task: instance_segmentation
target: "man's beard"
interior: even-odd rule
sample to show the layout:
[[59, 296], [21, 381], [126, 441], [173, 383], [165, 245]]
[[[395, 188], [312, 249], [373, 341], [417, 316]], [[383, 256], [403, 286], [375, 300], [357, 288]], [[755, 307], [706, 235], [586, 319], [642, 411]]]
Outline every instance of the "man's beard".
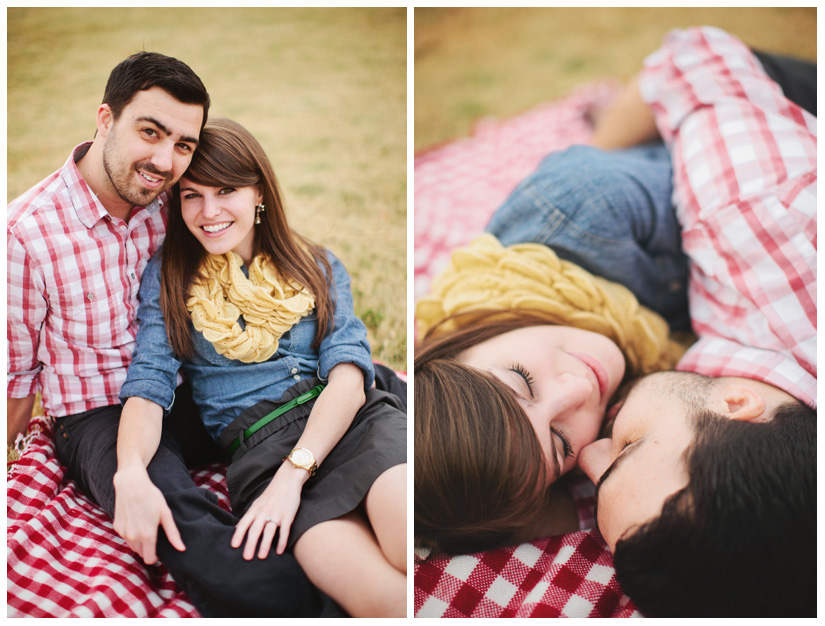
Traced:
[[162, 178], [167, 181], [171, 179], [171, 173], [161, 172], [150, 163], [138, 163], [126, 168], [118, 166], [116, 157], [117, 149], [117, 140], [114, 133], [110, 133], [104, 145], [103, 156], [103, 166], [112, 188], [123, 201], [135, 206], [146, 206], [156, 199], [158, 195], [168, 188], [169, 184], [164, 184], [156, 189], [150, 189], [142, 188], [130, 180], [133, 173], [138, 175], [138, 169]]

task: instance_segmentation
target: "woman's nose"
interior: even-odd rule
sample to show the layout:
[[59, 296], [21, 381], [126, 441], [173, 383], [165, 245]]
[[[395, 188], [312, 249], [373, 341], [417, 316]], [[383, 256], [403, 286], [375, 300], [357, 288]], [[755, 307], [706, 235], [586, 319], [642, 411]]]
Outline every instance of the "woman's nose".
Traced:
[[204, 215], [207, 219], [211, 219], [219, 215], [221, 210], [216, 199], [208, 195], [204, 195], [203, 208], [202, 210]]
[[[566, 373], [556, 379], [553, 392], [556, 401], [567, 410], [574, 410], [587, 402], [594, 396], [594, 386], [590, 380]], [[599, 393], [596, 388], [595, 393]]]
[[583, 447], [580, 452], [578, 458], [578, 465], [590, 479], [593, 483], [597, 483], [603, 474], [613, 461], [613, 441], [609, 438], [600, 439]]

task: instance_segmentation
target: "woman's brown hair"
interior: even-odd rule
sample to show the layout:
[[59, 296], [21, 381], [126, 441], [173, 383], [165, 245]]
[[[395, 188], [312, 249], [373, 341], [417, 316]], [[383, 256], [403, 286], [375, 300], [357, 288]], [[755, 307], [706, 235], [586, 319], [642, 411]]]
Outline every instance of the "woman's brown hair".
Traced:
[[464, 318], [448, 318], [442, 326], [459, 322], [458, 328], [440, 335], [440, 327], [435, 327], [416, 350], [414, 369], [414, 511], [416, 545], [447, 554], [470, 553], [523, 541], [523, 530], [532, 526], [546, 509], [550, 493], [550, 475], [545, 457], [532, 425], [511, 389], [491, 375], [461, 363], [457, 358], [463, 351], [501, 334], [527, 326], [547, 324], [548, 320], [536, 312], [476, 312]]
[[[260, 213], [261, 223], [255, 226], [254, 254], [264, 254], [273, 263], [284, 278], [296, 281], [313, 293], [318, 326], [312, 348], [317, 348], [330, 329], [333, 319], [332, 289], [334, 289], [331, 268], [323, 248], [292, 231], [287, 222], [280, 188], [267, 156], [255, 138], [239, 123], [226, 119], [210, 120], [201, 133], [199, 145], [184, 176], [199, 185], [218, 187], [239, 187], [256, 186], [262, 195], [265, 210]], [[190, 316], [185, 302], [194, 277], [207, 253], [182, 220], [179, 184], [171, 191], [171, 205], [162, 259], [160, 304], [166, 324], [170, 344], [178, 357], [185, 360], [192, 357], [193, 349], [190, 332]]]

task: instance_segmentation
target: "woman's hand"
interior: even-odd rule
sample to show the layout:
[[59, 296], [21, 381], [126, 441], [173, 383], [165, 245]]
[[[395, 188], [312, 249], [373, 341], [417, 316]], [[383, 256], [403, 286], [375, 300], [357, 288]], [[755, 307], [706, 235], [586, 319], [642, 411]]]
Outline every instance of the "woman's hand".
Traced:
[[295, 467], [286, 460], [277, 471], [267, 488], [253, 503], [238, 523], [231, 541], [232, 548], [238, 548], [243, 541], [244, 535], [248, 535], [243, 553], [243, 559], [250, 560], [254, 558], [256, 547], [260, 538], [259, 559], [265, 559], [270, 551], [276, 531], [280, 531], [276, 551], [279, 555], [285, 552], [290, 530], [301, 501], [301, 490], [309, 475], [306, 470]]
[[[285, 551], [290, 530], [301, 501], [301, 489], [309, 477], [308, 472], [285, 461], [280, 466], [267, 488], [253, 503], [238, 523], [231, 541], [232, 547], [239, 548], [246, 534], [247, 538], [243, 554], [243, 559], [252, 560], [259, 540], [258, 558], [265, 559], [271, 548], [276, 531], [280, 533], [276, 551], [280, 555]], [[340, 363], [330, 370], [327, 385], [315, 402], [303, 433], [292, 448], [306, 448], [312, 451], [319, 467], [350, 426], [357, 411], [365, 403], [364, 376], [360, 368], [350, 363]]]
[[185, 547], [163, 494], [152, 482], [145, 470], [132, 472], [117, 472], [114, 477], [115, 495], [114, 530], [126, 541], [130, 548], [142, 558], [148, 566], [157, 562], [156, 548], [158, 529], [159, 525], [163, 528], [170, 543], [179, 551], [184, 551]]

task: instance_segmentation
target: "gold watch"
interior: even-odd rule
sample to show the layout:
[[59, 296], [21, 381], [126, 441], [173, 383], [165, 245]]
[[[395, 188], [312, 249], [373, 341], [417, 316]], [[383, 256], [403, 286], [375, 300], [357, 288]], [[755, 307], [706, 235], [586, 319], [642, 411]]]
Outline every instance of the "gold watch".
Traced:
[[288, 456], [284, 458], [284, 461], [290, 461], [294, 467], [306, 470], [309, 474], [309, 478], [313, 477], [317, 470], [317, 464], [312, 452], [305, 448], [297, 448], [292, 450]]

